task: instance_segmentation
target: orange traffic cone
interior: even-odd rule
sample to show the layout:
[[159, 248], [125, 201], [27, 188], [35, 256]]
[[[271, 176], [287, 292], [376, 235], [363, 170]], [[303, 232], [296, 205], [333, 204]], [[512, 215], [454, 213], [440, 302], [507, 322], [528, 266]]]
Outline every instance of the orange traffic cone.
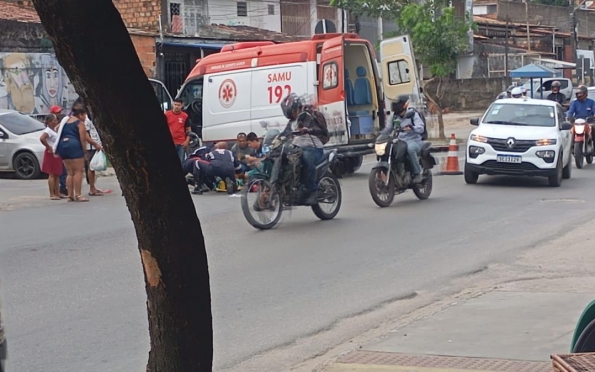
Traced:
[[455, 134], [451, 134], [446, 165], [446, 170], [440, 173], [443, 175], [460, 175], [464, 172], [459, 171], [459, 162], [458, 155], [459, 147], [457, 143]]

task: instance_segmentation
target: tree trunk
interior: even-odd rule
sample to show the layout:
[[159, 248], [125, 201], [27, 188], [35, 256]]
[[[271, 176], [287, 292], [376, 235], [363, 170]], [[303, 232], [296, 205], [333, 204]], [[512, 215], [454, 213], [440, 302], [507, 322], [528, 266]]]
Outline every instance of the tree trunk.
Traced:
[[[427, 99], [436, 107], [438, 120], [438, 134], [440, 140], [446, 140], [442, 110], [441, 102], [440, 91], [442, 84], [441, 78], [433, 78], [424, 83], [424, 92]], [[439, 80], [435, 89], [431, 89], [430, 84], [437, 80]]]
[[123, 191], [135, 228], [145, 277], [151, 349], [148, 360], [147, 371], [164, 372], [211, 371], [213, 350], [211, 302], [207, 259], [201, 227], [164, 117], [152, 88], [140, 64], [127, 30], [118, 11], [110, 0], [33, 0], [34, 5], [54, 46], [57, 57], [80, 96], [92, 110], [96, 125], [102, 134], [102, 139]]

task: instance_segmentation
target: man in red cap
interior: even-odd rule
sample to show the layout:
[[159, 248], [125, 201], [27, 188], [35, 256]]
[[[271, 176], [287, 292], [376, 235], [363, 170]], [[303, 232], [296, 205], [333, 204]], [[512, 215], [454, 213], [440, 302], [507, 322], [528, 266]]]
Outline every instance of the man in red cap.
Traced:
[[[66, 196], [68, 195], [68, 191], [66, 185], [66, 180], [67, 174], [65, 166], [63, 164], [63, 171], [60, 177], [59, 176], [60, 192], [61, 196]], [[50, 109], [50, 113], [55, 115], [58, 119], [58, 122], [62, 120], [64, 116], [62, 107], [56, 105], [52, 105]]]

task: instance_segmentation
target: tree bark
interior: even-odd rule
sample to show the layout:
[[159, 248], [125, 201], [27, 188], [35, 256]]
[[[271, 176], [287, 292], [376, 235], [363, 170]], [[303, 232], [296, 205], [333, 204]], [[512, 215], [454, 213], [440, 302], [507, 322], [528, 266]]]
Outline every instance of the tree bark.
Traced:
[[[442, 84], [442, 78], [436, 78], [436, 77], [428, 80], [424, 85], [424, 90], [426, 98], [436, 107], [438, 120], [439, 140], [446, 140], [442, 110], [441, 103], [442, 98], [444, 93], [442, 93], [442, 97], [440, 91]], [[437, 85], [432, 95], [432, 89], [431, 85], [437, 80]]]
[[92, 110], [95, 123], [102, 134], [102, 140], [118, 178], [135, 227], [145, 278], [151, 348], [146, 371], [163, 372], [211, 371], [213, 350], [211, 301], [207, 257], [201, 227], [164, 117], [152, 88], [142, 68], [127, 30], [118, 11], [110, 0], [32, 0], [54, 46], [57, 57], [80, 96]]

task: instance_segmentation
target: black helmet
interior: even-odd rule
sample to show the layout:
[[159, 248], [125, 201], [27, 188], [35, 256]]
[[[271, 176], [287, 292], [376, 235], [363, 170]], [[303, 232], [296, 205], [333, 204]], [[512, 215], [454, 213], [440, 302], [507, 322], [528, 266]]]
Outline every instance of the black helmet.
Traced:
[[554, 81], [551, 86], [553, 87], [551, 88], [556, 87], [560, 88], [561, 87], [561, 83], [558, 81]]
[[398, 97], [397, 96], [397, 100], [392, 102], [391, 107], [392, 112], [399, 114], [405, 110], [409, 97], [406, 95], [402, 95]]
[[283, 99], [280, 105], [283, 113], [285, 117], [289, 119], [293, 119], [292, 114], [295, 110], [299, 110], [303, 107], [303, 103], [300, 97], [296, 93], [291, 93]]

